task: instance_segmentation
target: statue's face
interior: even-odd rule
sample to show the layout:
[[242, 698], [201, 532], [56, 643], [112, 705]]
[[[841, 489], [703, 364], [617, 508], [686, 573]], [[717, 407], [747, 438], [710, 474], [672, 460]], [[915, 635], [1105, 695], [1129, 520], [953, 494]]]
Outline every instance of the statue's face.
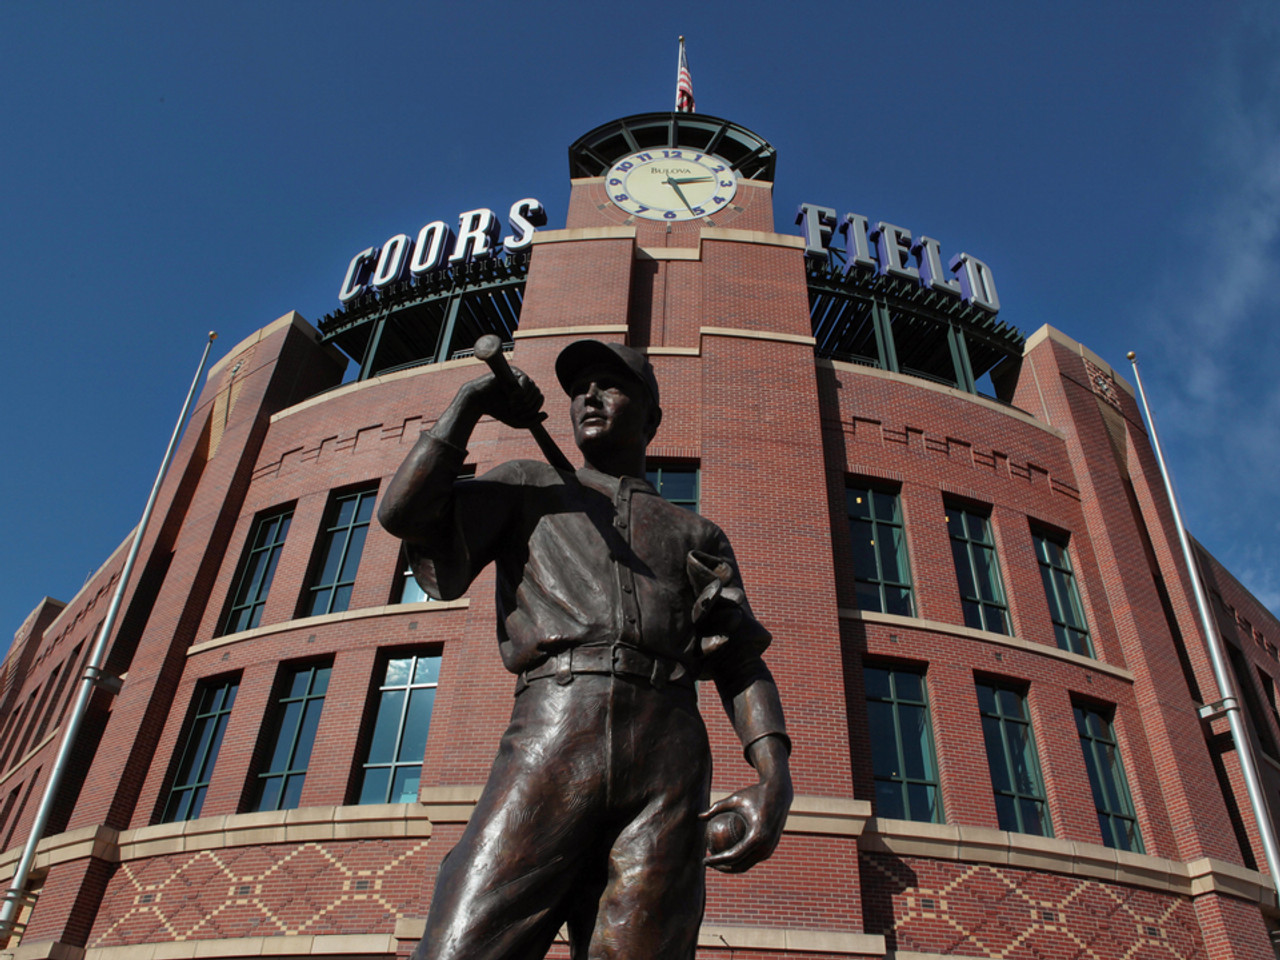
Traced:
[[652, 435], [654, 425], [650, 402], [645, 388], [630, 378], [617, 374], [607, 367], [593, 366], [585, 369], [571, 384], [571, 416], [576, 444], [589, 458], [592, 451], [634, 450], [643, 451]]

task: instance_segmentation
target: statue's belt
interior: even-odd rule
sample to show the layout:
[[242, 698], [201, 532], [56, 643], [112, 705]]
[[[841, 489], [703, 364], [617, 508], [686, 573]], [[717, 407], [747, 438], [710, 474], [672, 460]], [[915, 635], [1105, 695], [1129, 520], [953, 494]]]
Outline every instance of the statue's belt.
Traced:
[[653, 655], [629, 646], [616, 645], [611, 647], [591, 646], [570, 648], [551, 656], [545, 661], [521, 674], [516, 693], [521, 693], [531, 681], [552, 678], [560, 685], [572, 683], [574, 676], [582, 674], [614, 675], [647, 681], [656, 690], [671, 684], [692, 691], [696, 682], [684, 665], [674, 659]]

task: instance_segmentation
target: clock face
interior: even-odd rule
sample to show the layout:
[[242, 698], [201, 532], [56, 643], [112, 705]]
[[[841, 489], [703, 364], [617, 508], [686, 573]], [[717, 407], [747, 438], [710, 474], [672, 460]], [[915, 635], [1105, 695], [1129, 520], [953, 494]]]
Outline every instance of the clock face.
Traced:
[[727, 163], [713, 155], [686, 148], [660, 148], [636, 153], [616, 162], [606, 174], [606, 188], [612, 202], [628, 214], [652, 220], [685, 221], [712, 215], [730, 204], [737, 190], [737, 175]]

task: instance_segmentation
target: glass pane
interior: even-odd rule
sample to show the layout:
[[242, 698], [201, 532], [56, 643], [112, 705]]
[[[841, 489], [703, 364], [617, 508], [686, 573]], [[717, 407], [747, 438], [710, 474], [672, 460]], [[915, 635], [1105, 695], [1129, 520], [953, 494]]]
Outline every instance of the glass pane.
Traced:
[[899, 819], [906, 819], [906, 814], [902, 789], [899, 784], [890, 782], [876, 782], [876, 815], [880, 817]]
[[696, 484], [696, 474], [688, 471], [675, 471], [667, 470], [662, 472], [662, 484], [661, 493], [663, 497], [669, 500], [695, 500], [697, 495]]
[[398, 762], [408, 762], [421, 763], [425, 751], [431, 714], [436, 688], [428, 687], [413, 690], [410, 695], [409, 708], [405, 723], [400, 749], [396, 758]]
[[1015, 832], [1019, 830], [1014, 799], [1007, 795], [995, 795], [995, 802], [999, 829]]
[[875, 515], [878, 520], [896, 521], [897, 517], [897, 505], [898, 499], [896, 495], [873, 491], [872, 494], [874, 501]]
[[962, 603], [964, 616], [965, 625], [971, 628], [981, 630], [986, 628], [982, 610], [978, 603], [974, 601], [967, 600]]
[[428, 599], [427, 594], [417, 582], [411, 574], [403, 580], [401, 593], [399, 602], [404, 603], [412, 603], [423, 602]]
[[936, 790], [932, 786], [912, 783], [907, 786], [909, 809], [909, 818], [916, 821], [937, 822], [938, 818], [936, 808]]
[[968, 548], [963, 541], [952, 540], [951, 544], [959, 591], [962, 597], [971, 598], [976, 597], [977, 593], [974, 583]]
[[202, 807], [206, 792], [206, 787], [202, 786], [192, 791], [190, 795], [190, 804], [185, 816], [181, 819], [195, 819], [199, 817]]
[[1018, 802], [1022, 816], [1022, 832], [1030, 834], [1043, 836], [1048, 834], [1047, 825], [1044, 818], [1043, 803], [1027, 798], [1023, 798]]
[[882, 603], [880, 587], [876, 583], [859, 580], [856, 584], [856, 600], [858, 609], [865, 611], [882, 612]]
[[327, 589], [322, 589], [314, 592], [311, 597], [309, 607], [306, 614], [309, 616], [320, 615], [328, 612], [328, 608], [331, 590]]
[[356, 519], [360, 523], [367, 524], [371, 521], [376, 500], [376, 496], [372, 491], [361, 496]]
[[287, 778], [279, 809], [295, 809], [299, 806], [301, 794], [305, 778], [305, 774], [295, 774]]
[[396, 767], [390, 798], [390, 802], [397, 803], [406, 803], [415, 802], [418, 798], [421, 768], [416, 766]]
[[856, 577], [866, 580], [880, 580], [873, 540], [873, 529], [871, 525], [860, 522], [851, 523], [851, 556]]
[[385, 767], [366, 768], [358, 802], [362, 804], [375, 803], [385, 803], [391, 768]]
[[409, 681], [410, 672], [413, 661], [411, 657], [404, 659], [395, 659], [388, 661], [383, 686], [405, 686]]
[[184, 786], [198, 781], [198, 769], [202, 765], [214, 732], [214, 725], [208, 718], [196, 721], [189, 742], [188, 749], [184, 755], [175, 778], [175, 785]]
[[931, 773], [929, 760], [930, 742], [926, 710], [922, 707], [902, 704], [899, 708], [899, 716], [903, 739], [902, 745], [906, 776], [913, 779], [931, 779]]
[[885, 612], [898, 615], [907, 616], [912, 616], [911, 594], [909, 589], [889, 586], [884, 588], [885, 604]]
[[331, 667], [325, 667], [315, 668], [311, 690], [312, 696], [324, 696], [327, 691], [327, 687], [331, 671]]
[[997, 691], [997, 701], [1001, 715], [1019, 719], [1024, 719], [1024, 714], [1022, 697], [1013, 690], [1002, 688]]
[[888, 670], [867, 666], [864, 670], [864, 681], [867, 698], [887, 699], [891, 697], [891, 693]]
[[850, 517], [869, 518], [871, 514], [871, 507], [869, 491], [864, 488], [859, 489], [846, 489], [846, 500], [847, 512]]
[[307, 769], [314, 742], [323, 705], [323, 701], [319, 699], [312, 699], [307, 702], [306, 710], [298, 737], [297, 746], [290, 766], [292, 770], [303, 771]]
[[254, 808], [258, 811], [268, 811], [278, 809], [281, 781], [281, 777], [270, 777], [261, 779], [259, 789], [259, 798]]
[[324, 548], [324, 560], [314, 582], [318, 585], [329, 585], [335, 582], [338, 565], [342, 555], [342, 548], [345, 541], [345, 535], [341, 533], [330, 536]]
[[210, 779], [216, 761], [227, 723], [227, 714], [222, 714], [216, 722], [214, 736], [202, 768], [198, 774], [199, 782], [207, 783]]
[[1015, 723], [1005, 723], [1010, 758], [1013, 765], [1012, 775], [1015, 788], [1019, 793], [1030, 794], [1038, 794], [1039, 790], [1034, 769], [1029, 731], [1029, 727]]
[[352, 592], [352, 586], [348, 584], [335, 588], [332, 601], [330, 608], [330, 612], [337, 613], [347, 610]]
[[351, 582], [355, 579], [368, 529], [367, 527], [358, 527], [352, 531], [349, 539], [347, 551], [338, 580], [344, 582]]
[[980, 684], [976, 686], [977, 699], [980, 711], [984, 713], [994, 714], [996, 712], [995, 697], [995, 689], [989, 686]]
[[312, 671], [307, 668], [296, 670], [290, 679], [289, 685], [285, 695], [286, 698], [296, 698], [304, 696], [307, 693]]
[[335, 527], [347, 527], [351, 524], [354, 513], [357, 498], [353, 497], [349, 497], [338, 502], [338, 508], [337, 515], [332, 526]]
[[380, 763], [391, 762], [396, 752], [396, 742], [399, 732], [399, 722], [405, 695], [404, 689], [382, 691], [368, 758], [368, 763]]
[[241, 587], [234, 604], [241, 605], [252, 599], [257, 599], [259, 587], [267, 565], [268, 554], [261, 553], [251, 556], [241, 581]]
[[985, 715], [982, 719], [982, 728], [993, 788], [997, 791], [1011, 791], [1011, 783], [999, 719]]
[[989, 550], [974, 548], [973, 555], [975, 567], [975, 577], [980, 593], [980, 599], [990, 602], [999, 600], [998, 574], [995, 568], [992, 555]]
[[923, 702], [924, 696], [922, 675], [906, 670], [894, 671], [893, 678], [896, 694], [899, 699]]
[[900, 527], [881, 526], [881, 568], [884, 577], [898, 583], [906, 583], [910, 579], [907, 572], [905, 534]]
[[874, 774], [880, 777], [901, 775], [898, 765], [897, 738], [894, 728], [892, 705], [874, 701], [867, 704], [870, 741]]
[[441, 658], [437, 656], [418, 657], [414, 670], [413, 683], [417, 684], [434, 683], [438, 681], [439, 667]]
[[270, 772], [280, 772], [289, 768], [289, 754], [293, 745], [293, 740], [302, 711], [302, 701], [292, 701], [284, 705], [273, 750], [266, 770]]

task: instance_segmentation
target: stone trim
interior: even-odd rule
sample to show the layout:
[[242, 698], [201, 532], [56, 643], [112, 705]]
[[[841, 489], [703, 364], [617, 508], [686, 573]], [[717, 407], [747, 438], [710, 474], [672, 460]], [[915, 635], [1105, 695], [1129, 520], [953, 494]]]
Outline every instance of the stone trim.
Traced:
[[845, 608], [838, 608], [839, 619], [865, 622], [945, 634], [1016, 649], [1033, 654], [1061, 660], [1091, 671], [1107, 674], [1130, 684], [1135, 681], [1131, 670], [1057, 648], [1019, 638], [952, 624], [918, 618]]
[[687, 248], [683, 247], [663, 248], [636, 246], [633, 258], [637, 260], [660, 261], [672, 261], [676, 260], [695, 261], [701, 260], [701, 247]]
[[532, 242], [535, 246], [549, 243], [615, 239], [613, 240], [632, 239], [636, 238], [636, 228], [632, 226], [615, 225], [584, 228], [575, 228], [555, 230], [539, 230], [534, 233]]
[[1044, 340], [1051, 340], [1060, 344], [1106, 372], [1133, 398], [1136, 394], [1134, 387], [1106, 361], [1093, 351], [1051, 325], [1045, 323], [1025, 340], [1023, 356], [1028, 355], [1034, 347]]
[[[121, 831], [100, 825], [69, 831], [41, 840], [33, 869], [43, 871], [56, 864], [92, 857], [114, 863], [189, 852], [281, 843], [298, 843], [390, 838], [428, 838], [433, 834], [427, 808], [417, 803], [309, 807], [290, 810], [240, 814], [153, 825]], [[23, 848], [19, 845], [0, 855], [0, 881], [10, 879]]]
[[701, 241], [741, 242], [764, 246], [771, 246], [799, 250], [803, 250], [807, 244], [802, 236], [771, 232], [723, 227], [703, 227], [700, 234]]
[[978, 827], [871, 818], [859, 840], [860, 851], [1025, 869], [1139, 887], [1163, 893], [1192, 898], [1209, 893], [1230, 896], [1259, 904], [1265, 909], [1276, 910], [1276, 893], [1267, 875], [1208, 857], [1185, 862], [1113, 849], [1097, 844], [1040, 837]]
[[[704, 923], [699, 932], [698, 943], [699, 947], [809, 952], [881, 957], [885, 954], [885, 944], [883, 936], [844, 931], [731, 926]], [[395, 926], [395, 938], [400, 941], [420, 941], [425, 928], [425, 918], [400, 917]], [[567, 942], [567, 936], [563, 927], [556, 937], [557, 942]]]
[[701, 326], [700, 331], [701, 336], [716, 336], [795, 343], [810, 346], [816, 345], [816, 338], [808, 336], [769, 331], [707, 326]]
[[433, 363], [425, 363], [405, 369], [383, 374], [361, 381], [354, 381], [329, 390], [277, 412], [270, 417], [270, 422], [273, 424], [289, 416], [310, 408], [378, 385], [460, 367], [482, 365], [482, 361], [473, 357], [465, 357]]
[[206, 382], [211, 381], [227, 362], [250, 347], [266, 339], [277, 331], [289, 326], [295, 326], [313, 341], [319, 339], [320, 333], [296, 311], [292, 310], [251, 334], [238, 343], [224, 356], [211, 365], [206, 376]]
[[688, 356], [697, 357], [701, 355], [701, 351], [700, 347], [669, 347], [657, 346], [640, 348], [640, 352], [650, 356]]
[[[801, 795], [795, 797], [785, 828], [786, 832], [849, 837], [858, 837], [871, 814], [870, 802], [845, 798]], [[427, 787], [420, 792], [419, 799], [430, 820], [435, 823], [464, 823], [468, 821], [483, 788], [480, 784]], [[712, 792], [711, 800], [715, 801], [729, 794], [724, 791]]]
[[819, 358], [816, 363], [843, 373], [852, 373], [904, 383], [916, 388], [929, 390], [971, 403], [1039, 428], [1057, 439], [1066, 439], [1066, 433], [1036, 418], [1026, 411], [978, 395], [909, 375], [853, 363]]
[[349, 957], [355, 955], [375, 956], [380, 955], [394, 956], [398, 946], [395, 937], [386, 935], [279, 935], [281, 936], [214, 939], [203, 939], [124, 945], [84, 949], [57, 942], [41, 942], [28, 947], [20, 946], [11, 954], [14, 960], [144, 960], [196, 960], [200, 958], [238, 960], [248, 957], [297, 956], [326, 956]]
[[517, 329], [513, 334], [514, 340], [519, 340], [542, 337], [596, 334], [626, 334], [629, 329], [628, 324], [596, 324], [592, 325], [548, 327], [528, 330]]
[[470, 604], [469, 597], [451, 601], [428, 601], [360, 608], [335, 613], [295, 619], [222, 636], [195, 644], [188, 648], [186, 657], [192, 657], [211, 650], [246, 641], [295, 630], [310, 629], [338, 622], [407, 613], [420, 614], [468, 608]]

